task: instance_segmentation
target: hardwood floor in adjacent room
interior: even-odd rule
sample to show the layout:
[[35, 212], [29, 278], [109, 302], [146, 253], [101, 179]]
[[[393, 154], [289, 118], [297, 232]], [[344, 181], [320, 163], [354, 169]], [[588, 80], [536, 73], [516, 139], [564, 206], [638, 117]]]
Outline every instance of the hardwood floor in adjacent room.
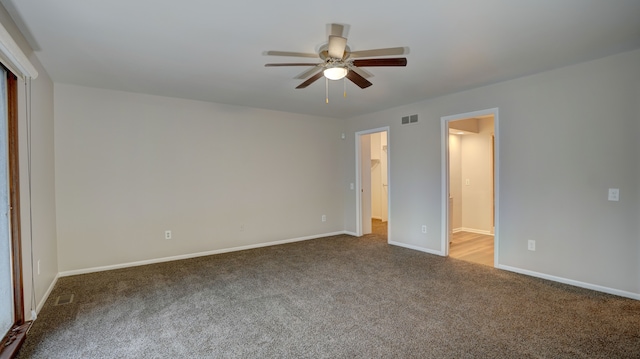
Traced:
[[476, 263], [490, 266], [494, 266], [494, 236], [467, 232], [457, 232], [452, 235], [449, 251], [449, 256], [455, 258]]
[[388, 222], [382, 222], [381, 220], [377, 219], [372, 219], [372, 233], [377, 235], [382, 236], [386, 239], [388, 230]]

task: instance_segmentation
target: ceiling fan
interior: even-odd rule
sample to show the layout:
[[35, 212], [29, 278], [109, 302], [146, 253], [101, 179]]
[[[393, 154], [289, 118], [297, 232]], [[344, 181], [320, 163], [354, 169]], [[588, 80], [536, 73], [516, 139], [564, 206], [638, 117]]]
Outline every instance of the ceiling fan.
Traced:
[[378, 57], [408, 54], [408, 47], [398, 47], [356, 51], [351, 51], [347, 43], [347, 38], [343, 37], [344, 25], [338, 24], [330, 24], [330, 33], [327, 43], [319, 48], [318, 54], [307, 53], [276, 51], [267, 51], [264, 55], [294, 57], [319, 58], [322, 62], [312, 63], [266, 63], [265, 67], [296, 66], [309, 66], [313, 67], [294, 78], [301, 79], [307, 79], [295, 88], [303, 89], [324, 76], [328, 80], [337, 80], [346, 78], [363, 89], [373, 85], [367, 78], [373, 76], [360, 67], [399, 66], [407, 66], [407, 59], [403, 57], [371, 59], [362, 59], [366, 57]]

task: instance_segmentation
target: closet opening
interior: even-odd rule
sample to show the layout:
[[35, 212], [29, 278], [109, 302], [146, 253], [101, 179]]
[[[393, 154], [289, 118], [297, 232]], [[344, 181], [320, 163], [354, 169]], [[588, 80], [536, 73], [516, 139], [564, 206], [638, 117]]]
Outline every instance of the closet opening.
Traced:
[[489, 266], [498, 266], [498, 251], [496, 230], [497, 210], [497, 182], [496, 149], [497, 109], [444, 117], [442, 118], [444, 155], [443, 162], [443, 215], [444, 219], [443, 246], [446, 256]]

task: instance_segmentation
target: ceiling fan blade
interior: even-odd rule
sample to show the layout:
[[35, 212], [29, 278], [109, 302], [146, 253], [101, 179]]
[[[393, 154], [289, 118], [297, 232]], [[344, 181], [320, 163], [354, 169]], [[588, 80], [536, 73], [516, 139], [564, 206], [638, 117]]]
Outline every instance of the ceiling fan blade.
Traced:
[[329, 36], [343, 36], [344, 29], [344, 25], [332, 23], [331, 25], [330, 23], [330, 31]]
[[330, 58], [339, 59], [343, 59], [344, 53], [346, 47], [347, 39], [343, 37], [339, 36], [332, 35], [329, 36], [328, 49], [328, 53]]
[[291, 66], [317, 66], [322, 64], [316, 63], [268, 63], [264, 65], [266, 66], [264, 67], [272, 67]]
[[372, 85], [372, 83], [354, 71], [348, 71], [346, 77], [351, 81], [358, 86], [363, 89], [368, 87]]
[[311, 84], [316, 81], [320, 78], [323, 77], [323, 71], [320, 71], [296, 87], [296, 89], [301, 89], [305, 88]]
[[349, 64], [347, 64], [347, 66], [350, 70], [354, 71], [364, 78], [369, 78], [374, 76], [373, 74], [366, 70]]
[[[314, 74], [317, 70], [315, 67], [303, 72], [295, 77], [293, 78], [298, 79], [305, 79]], [[319, 64], [318, 66], [320, 66]]]
[[403, 55], [409, 52], [409, 47], [393, 47], [395, 48], [372, 49], [373, 50], [354, 51], [350, 53], [351, 58], [370, 57], [386, 56], [399, 55]]
[[292, 52], [276, 51], [267, 51], [263, 53], [264, 55], [275, 56], [300, 57], [318, 58], [318, 54], [306, 53]]
[[383, 59], [371, 59], [353, 60], [353, 65], [358, 67], [371, 66], [378, 66], [376, 67], [385, 66], [407, 66], [407, 58], [385, 58]]

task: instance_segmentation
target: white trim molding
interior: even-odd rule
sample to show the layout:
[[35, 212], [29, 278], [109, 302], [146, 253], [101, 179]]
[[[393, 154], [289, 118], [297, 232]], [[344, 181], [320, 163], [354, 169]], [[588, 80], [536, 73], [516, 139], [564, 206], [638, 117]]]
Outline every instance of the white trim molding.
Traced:
[[256, 244], [237, 247], [227, 248], [181, 255], [124, 263], [74, 270], [60, 272], [58, 276], [61, 277], [98, 272], [145, 265], [193, 258], [205, 256], [232, 252], [258, 248], [297, 242], [314, 239], [346, 234], [351, 234], [344, 231], [339, 231], [337, 232], [327, 233], [309, 236], [277, 241]]
[[596, 291], [619, 296], [637, 300], [640, 300], [640, 293], [635, 293], [602, 286], [555, 276], [510, 266], [504, 265], [498, 265], [497, 268], [508, 271], [530, 276], [579, 287]]
[[389, 244], [418, 251], [426, 253], [441, 256], [445, 255], [440, 251], [434, 250], [405, 243], [392, 241], [388, 241]]
[[38, 75], [37, 71], [3, 25], [0, 23], [0, 58], [2, 63], [16, 75], [22, 78], [30, 78], [35, 79]]
[[469, 228], [462, 227], [451, 230], [453, 233], [464, 232], [493, 236], [495, 234], [488, 230], [484, 230]]
[[495, 228], [494, 233], [480, 233], [485, 234], [494, 235], [494, 267], [498, 267], [499, 263], [499, 213], [500, 163], [499, 156], [500, 152], [499, 127], [499, 107], [447, 116], [441, 116], [441, 218], [441, 256], [448, 256], [449, 252], [448, 230], [449, 226], [449, 181], [448, 164], [449, 160], [448, 153], [449, 139], [448, 124], [452, 121], [489, 115], [493, 115], [494, 119], [494, 134], [495, 138], [494, 161], [494, 222]]
[[387, 226], [388, 239], [391, 238], [391, 162], [390, 149], [391, 139], [390, 126], [385, 126], [377, 128], [359, 131], [355, 132], [355, 167], [356, 180], [355, 184], [356, 204], [356, 236], [362, 236], [362, 214], [361, 171], [361, 159], [360, 140], [361, 136], [368, 135], [375, 133], [386, 132], [387, 134], [387, 152], [386, 150], [388, 168], [387, 173], [387, 219], [388, 217]]
[[[50, 295], [54, 288], [60, 275], [59, 272], [55, 277], [40, 301], [37, 305], [35, 311], [36, 309], [36, 313], [39, 313], [43, 307], [46, 301]], [[37, 319], [32, 317], [31, 320], [34, 320]]]

